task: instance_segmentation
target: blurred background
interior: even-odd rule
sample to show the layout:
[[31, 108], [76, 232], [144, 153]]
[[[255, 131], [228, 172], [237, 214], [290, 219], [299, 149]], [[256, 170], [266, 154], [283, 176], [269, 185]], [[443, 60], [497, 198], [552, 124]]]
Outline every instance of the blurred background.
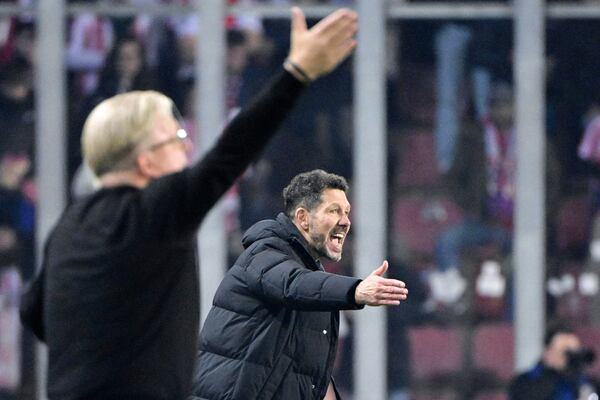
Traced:
[[[204, 225], [199, 236], [203, 309], [210, 305], [212, 293], [223, 273], [241, 251], [240, 236], [254, 221], [275, 216], [282, 208], [281, 189], [299, 172], [320, 168], [345, 176], [351, 184], [353, 230], [342, 261], [325, 266], [331, 272], [362, 277], [388, 259], [392, 276], [407, 282], [410, 298], [399, 307], [344, 313], [334, 377], [347, 400], [506, 399], [509, 380], [541, 358], [546, 323], [560, 321], [572, 326], [585, 348], [600, 352], [600, 168], [600, 2], [592, 0], [565, 3], [519, 0], [514, 2], [390, 0], [86, 0], [0, 0], [0, 400], [44, 398], [44, 349], [21, 326], [18, 317], [19, 296], [36, 272], [43, 240], [69, 200], [93, 190], [81, 164], [80, 137], [85, 116], [102, 100], [128, 90], [157, 89], [175, 100], [199, 157], [228, 121], [280, 68], [289, 46], [289, 7], [301, 5], [311, 25], [340, 5], [355, 8], [362, 14], [356, 54], [331, 74], [313, 83], [268, 149], [237, 182]], [[582, 367], [590, 377], [600, 377], [600, 364], [586, 361]]]

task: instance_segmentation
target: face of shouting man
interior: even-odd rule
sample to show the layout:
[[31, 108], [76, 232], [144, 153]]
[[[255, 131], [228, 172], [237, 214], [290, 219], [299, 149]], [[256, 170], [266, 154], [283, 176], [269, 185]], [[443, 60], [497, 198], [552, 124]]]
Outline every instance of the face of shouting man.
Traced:
[[302, 232], [307, 239], [310, 247], [318, 257], [323, 257], [333, 261], [339, 261], [342, 255], [343, 245], [347, 235], [350, 229], [351, 223], [349, 216], [351, 206], [347, 199], [344, 191], [337, 189], [325, 189], [321, 196], [321, 202], [316, 208], [311, 211], [306, 211], [300, 216]]

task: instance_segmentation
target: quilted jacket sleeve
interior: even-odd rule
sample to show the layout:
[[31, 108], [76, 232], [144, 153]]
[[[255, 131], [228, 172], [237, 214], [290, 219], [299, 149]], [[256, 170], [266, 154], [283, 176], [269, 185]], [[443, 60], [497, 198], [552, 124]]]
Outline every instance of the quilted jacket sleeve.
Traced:
[[267, 302], [279, 303], [294, 309], [314, 311], [329, 311], [345, 309], [357, 309], [363, 307], [356, 304], [354, 297], [356, 286], [360, 283], [360, 279], [333, 274], [318, 270], [316, 271], [309, 269], [293, 256], [285, 252], [271, 248], [256, 253], [251, 259], [245, 271], [246, 282], [250, 291]]

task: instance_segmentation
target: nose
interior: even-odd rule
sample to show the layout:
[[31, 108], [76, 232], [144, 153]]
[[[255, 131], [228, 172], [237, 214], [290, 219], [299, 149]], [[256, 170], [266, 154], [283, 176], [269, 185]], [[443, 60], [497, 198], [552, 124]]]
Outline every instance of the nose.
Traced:
[[344, 214], [340, 220], [339, 223], [339, 225], [343, 226], [347, 226], [348, 228], [351, 226], [351, 222], [348, 215]]

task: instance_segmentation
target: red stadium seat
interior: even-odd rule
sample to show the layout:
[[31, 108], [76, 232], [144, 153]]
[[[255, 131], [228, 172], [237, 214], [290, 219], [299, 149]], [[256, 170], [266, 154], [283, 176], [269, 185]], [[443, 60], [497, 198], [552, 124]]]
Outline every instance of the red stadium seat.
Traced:
[[410, 400], [459, 400], [459, 397], [455, 390], [448, 388], [441, 388], [439, 389], [421, 389], [412, 391], [410, 396]]
[[506, 324], [490, 324], [488, 325], [482, 325], [477, 327], [474, 335], [473, 344], [474, 349], [473, 352], [474, 364], [476, 368], [488, 370], [493, 373], [500, 379], [507, 382], [514, 374], [514, 365], [513, 344], [514, 342], [512, 325]]
[[454, 374], [461, 369], [461, 361], [460, 336], [458, 330], [452, 327], [436, 328], [438, 327], [414, 327], [409, 330], [410, 355], [413, 378], [416, 380], [426, 380], [441, 376]]
[[395, 183], [400, 187], [421, 187], [436, 184], [440, 177], [435, 156], [435, 145], [434, 136], [431, 132], [415, 130], [410, 132], [403, 133], [401, 140], [400, 148], [402, 149], [397, 167], [398, 175]]
[[427, 197], [420, 195], [411, 195], [413, 196], [404, 197], [397, 199], [393, 209], [394, 219], [395, 238], [400, 241], [400, 248], [404, 248], [410, 252], [420, 254], [433, 255], [436, 238], [442, 230], [450, 225], [458, 223], [462, 218], [462, 211], [458, 205], [446, 197], [436, 196]]
[[586, 371], [593, 376], [600, 376], [600, 327], [594, 326], [587, 326], [585, 327], [581, 327], [576, 330], [577, 334], [580, 338], [583, 346], [592, 348], [596, 354], [596, 359], [595, 363], [590, 366]]
[[589, 200], [587, 194], [582, 194], [568, 197], [561, 202], [557, 217], [556, 236], [557, 246], [559, 253], [566, 254], [581, 252], [586, 250], [588, 239], [589, 211]]
[[505, 391], [499, 390], [495, 390], [493, 391], [488, 391], [482, 392], [476, 395], [474, 399], [475, 400], [505, 400], [509, 399]]

